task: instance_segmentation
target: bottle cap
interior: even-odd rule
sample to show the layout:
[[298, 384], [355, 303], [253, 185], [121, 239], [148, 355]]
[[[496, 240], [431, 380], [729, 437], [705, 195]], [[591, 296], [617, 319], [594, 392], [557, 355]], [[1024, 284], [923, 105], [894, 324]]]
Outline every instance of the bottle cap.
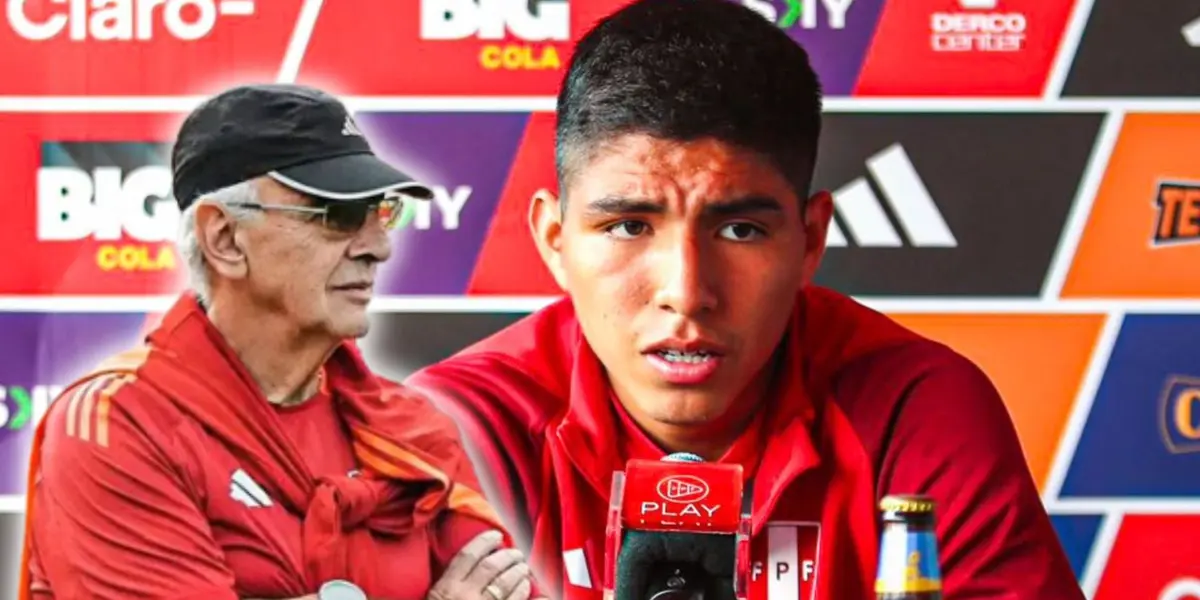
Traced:
[[879, 503], [880, 510], [889, 513], [922, 515], [933, 513], [935, 508], [935, 503], [930, 497], [919, 495], [887, 495]]
[[348, 581], [335, 579], [325, 582], [319, 590], [317, 596], [319, 600], [367, 600], [365, 593], [356, 585]]

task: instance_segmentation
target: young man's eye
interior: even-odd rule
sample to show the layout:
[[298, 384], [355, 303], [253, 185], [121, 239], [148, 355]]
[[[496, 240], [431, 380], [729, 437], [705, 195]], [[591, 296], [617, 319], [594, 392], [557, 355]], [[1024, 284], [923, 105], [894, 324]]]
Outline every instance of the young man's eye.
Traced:
[[720, 229], [719, 235], [726, 239], [741, 242], [752, 241], [763, 238], [767, 234], [762, 228], [750, 223], [743, 222], [727, 224]]
[[619, 239], [631, 239], [639, 236], [645, 233], [649, 228], [646, 223], [638, 221], [622, 221], [606, 227], [606, 232], [610, 235]]

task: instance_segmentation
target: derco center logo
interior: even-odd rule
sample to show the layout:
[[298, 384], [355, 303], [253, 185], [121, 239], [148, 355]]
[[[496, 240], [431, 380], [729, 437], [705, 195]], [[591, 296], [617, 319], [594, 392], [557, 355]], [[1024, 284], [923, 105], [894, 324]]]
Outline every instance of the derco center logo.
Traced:
[[424, 40], [462, 40], [474, 38], [484, 42], [479, 54], [480, 65], [487, 70], [537, 70], [562, 68], [563, 62], [558, 50], [552, 43], [569, 41], [570, 35], [569, 0], [421, 0], [420, 37]]
[[25, 0], [6, 0], [6, 19], [13, 31], [22, 38], [34, 41], [43, 41], [60, 37], [64, 34], [72, 41], [112, 41], [151, 40], [165, 33], [181, 40], [199, 40], [213, 31], [219, 17], [254, 15], [255, 9], [254, 0], [132, 0], [105, 2], [82, 0], [47, 0], [40, 2]]
[[930, 45], [935, 52], [1014, 52], [1024, 49], [1028, 18], [1021, 12], [997, 12], [999, 0], [959, 0], [960, 12], [937, 12], [932, 15]]

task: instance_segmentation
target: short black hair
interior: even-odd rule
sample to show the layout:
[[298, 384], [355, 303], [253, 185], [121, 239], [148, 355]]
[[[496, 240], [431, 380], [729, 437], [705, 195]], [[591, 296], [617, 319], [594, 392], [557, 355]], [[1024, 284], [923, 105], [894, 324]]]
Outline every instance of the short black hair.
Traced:
[[562, 194], [573, 171], [599, 145], [620, 135], [641, 133], [664, 139], [684, 141], [713, 138], [757, 153], [772, 162], [791, 183], [802, 200], [809, 193], [821, 126], [822, 90], [805, 49], [762, 15], [728, 0], [636, 0], [598, 23], [578, 41], [557, 98], [556, 167]]

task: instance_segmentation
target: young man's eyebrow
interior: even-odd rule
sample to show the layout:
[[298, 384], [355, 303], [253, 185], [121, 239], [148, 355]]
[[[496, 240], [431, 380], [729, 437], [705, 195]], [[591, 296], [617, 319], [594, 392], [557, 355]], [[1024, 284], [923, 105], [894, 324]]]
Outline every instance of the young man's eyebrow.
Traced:
[[617, 215], [640, 214], [660, 214], [665, 212], [664, 204], [647, 199], [612, 196], [607, 196], [588, 203], [585, 209], [586, 213], [594, 215]]
[[[779, 201], [769, 196], [751, 195], [712, 202], [704, 207], [703, 212], [705, 217], [726, 217], [766, 213], [783, 213], [783, 208]], [[616, 196], [607, 196], [588, 203], [585, 212], [592, 215], [613, 215], [662, 214], [667, 210], [663, 203], [647, 199]]]
[[705, 206], [704, 210], [705, 216], [724, 217], [739, 216], [751, 214], [772, 213], [783, 213], [783, 205], [773, 197], [758, 195], [750, 196], [738, 197], [711, 203]]

